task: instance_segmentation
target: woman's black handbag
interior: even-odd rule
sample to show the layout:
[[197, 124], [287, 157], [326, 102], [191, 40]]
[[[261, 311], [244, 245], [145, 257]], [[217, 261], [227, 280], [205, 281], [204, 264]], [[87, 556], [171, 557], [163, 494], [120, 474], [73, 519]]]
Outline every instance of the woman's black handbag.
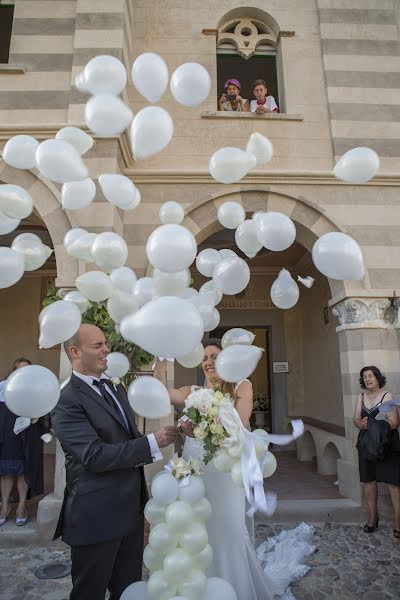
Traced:
[[372, 462], [384, 460], [390, 448], [391, 432], [390, 424], [384, 420], [377, 420], [374, 418], [368, 418], [368, 428], [360, 431], [356, 447], [364, 459]]

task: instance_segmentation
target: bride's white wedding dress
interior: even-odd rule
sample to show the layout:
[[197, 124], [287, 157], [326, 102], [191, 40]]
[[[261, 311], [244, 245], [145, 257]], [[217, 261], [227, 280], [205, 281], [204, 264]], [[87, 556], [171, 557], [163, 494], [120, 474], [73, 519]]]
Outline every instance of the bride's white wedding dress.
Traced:
[[[230, 582], [236, 591], [238, 600], [272, 600], [279, 598], [290, 600], [294, 598], [288, 586], [294, 580], [304, 575], [308, 570], [303, 560], [316, 549], [310, 543], [314, 530], [304, 523], [291, 531], [285, 531], [275, 538], [261, 544], [256, 553], [251, 536], [252, 520], [248, 519], [246, 525], [246, 504], [244, 490], [233, 483], [230, 475], [217, 470], [212, 462], [206, 466], [203, 474], [206, 490], [206, 496], [212, 505], [212, 515], [207, 525], [209, 541], [214, 553], [213, 563], [207, 573], [208, 577], [220, 577]], [[190, 457], [203, 460], [203, 445], [201, 441], [187, 436], [183, 450], [183, 456], [187, 461]]]

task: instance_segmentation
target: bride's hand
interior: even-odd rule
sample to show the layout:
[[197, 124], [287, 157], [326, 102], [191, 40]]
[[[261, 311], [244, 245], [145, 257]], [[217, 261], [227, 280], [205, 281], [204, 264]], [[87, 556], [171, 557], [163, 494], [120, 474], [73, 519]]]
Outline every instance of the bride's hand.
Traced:
[[195, 437], [194, 432], [194, 426], [193, 422], [189, 420], [184, 420], [186, 421], [180, 421], [180, 428], [181, 430], [186, 436], [194, 438]]

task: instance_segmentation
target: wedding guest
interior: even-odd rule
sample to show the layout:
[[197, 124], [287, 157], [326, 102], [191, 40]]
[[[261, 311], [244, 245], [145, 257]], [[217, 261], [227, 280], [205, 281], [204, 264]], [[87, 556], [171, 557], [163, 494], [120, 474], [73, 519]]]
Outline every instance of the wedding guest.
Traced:
[[250, 111], [258, 114], [274, 112], [279, 112], [279, 110], [275, 100], [273, 96], [268, 95], [268, 91], [266, 83], [263, 79], [257, 79], [253, 84], [253, 95], [255, 96], [255, 100], [251, 100], [250, 105]]
[[51, 414], [53, 427], [66, 456], [66, 484], [64, 500], [54, 538], [61, 537], [71, 548], [71, 574], [73, 586], [69, 600], [104, 600], [108, 588], [111, 600], [118, 600], [127, 586], [142, 579], [144, 519], [143, 510], [148, 497], [143, 467], [163, 458], [160, 449], [175, 442], [177, 431], [174, 427], [161, 427], [153, 433], [142, 435], [138, 430], [125, 388], [122, 384], [115, 386], [105, 375], [109, 350], [104, 333], [94, 325], [82, 324], [76, 334], [63, 344], [72, 366], [72, 375], [67, 385], [62, 389], [59, 401]]
[[242, 98], [241, 93], [241, 84], [239, 80], [235, 79], [228, 79], [224, 85], [224, 92], [221, 97], [219, 101], [219, 111], [225, 111], [248, 112], [250, 111], [248, 100]]
[[365, 454], [365, 446], [361, 441], [367, 430], [375, 425], [374, 419], [378, 416], [380, 405], [393, 399], [392, 394], [385, 390], [386, 378], [376, 366], [364, 366], [360, 372], [360, 385], [363, 391], [359, 395], [356, 402], [354, 417], [354, 426], [360, 430], [358, 437], [357, 446], [359, 457], [359, 465], [360, 479], [363, 483], [368, 507], [368, 520], [364, 527], [365, 533], [371, 533], [378, 527], [379, 519], [377, 503], [378, 495], [377, 482], [386, 482], [388, 486], [393, 506], [395, 522], [394, 536], [400, 539], [400, 442], [397, 428], [399, 424], [398, 412], [396, 408], [385, 414], [385, 420], [390, 426], [390, 432], [388, 440], [388, 448], [383, 460], [368, 460]]
[[[16, 524], [21, 527], [27, 523], [27, 515], [26, 502], [29, 498], [43, 493], [43, 454], [42, 449], [43, 443], [40, 437], [44, 433], [43, 420], [31, 419], [31, 425], [18, 434], [14, 434], [14, 427], [17, 417], [7, 407], [5, 403], [4, 391], [6, 380], [0, 382], [0, 486], [2, 502], [0, 514], [0, 526], [5, 524], [11, 510], [10, 497], [15, 479], [19, 496], [16, 512]], [[9, 373], [32, 364], [28, 358], [20, 357], [14, 361]]]

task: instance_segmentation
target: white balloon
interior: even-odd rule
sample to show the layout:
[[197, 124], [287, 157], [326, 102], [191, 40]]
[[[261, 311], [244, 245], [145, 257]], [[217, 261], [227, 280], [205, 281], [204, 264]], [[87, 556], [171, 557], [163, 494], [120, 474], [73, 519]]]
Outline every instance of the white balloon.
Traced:
[[119, 136], [128, 127], [132, 120], [133, 114], [129, 107], [117, 96], [105, 93], [101, 93], [90, 98], [86, 104], [84, 117], [87, 125], [95, 134], [101, 137], [110, 137]]
[[282, 269], [277, 278], [272, 284], [270, 293], [272, 301], [278, 308], [285, 309], [289, 309], [296, 305], [299, 298], [299, 289], [297, 284], [286, 269]]
[[278, 212], [268, 212], [259, 216], [256, 220], [256, 225], [257, 235], [259, 240], [265, 248], [275, 251], [281, 251], [290, 247], [296, 239], [296, 229], [294, 223], [288, 216]]
[[267, 213], [266, 212], [266, 211], [259, 210], [253, 213], [251, 218], [256, 222], [260, 218]]
[[209, 170], [212, 177], [218, 182], [228, 184], [238, 182], [256, 165], [256, 159], [253, 155], [234, 147], [225, 147], [216, 151], [211, 157], [209, 163]]
[[107, 274], [100, 271], [89, 271], [79, 276], [76, 281], [76, 287], [87, 299], [95, 302], [99, 302], [107, 299], [113, 293], [113, 288], [111, 280]]
[[50, 348], [71, 338], [78, 330], [81, 324], [81, 312], [74, 302], [69, 302], [64, 300], [60, 300], [53, 303], [44, 308], [40, 315], [40, 326], [39, 349]]
[[112, 352], [107, 355], [107, 368], [105, 373], [110, 379], [117, 378], [119, 379], [124, 377], [128, 372], [130, 368], [130, 364], [128, 358], [123, 354], [119, 352]]
[[194, 368], [200, 365], [203, 359], [204, 355], [204, 346], [200, 343], [190, 352], [183, 356], [176, 357], [177, 362], [181, 365], [186, 368]]
[[193, 288], [189, 287], [190, 288], [186, 288], [181, 294], [180, 297], [187, 300], [195, 296], [197, 296], [199, 292]]
[[155, 571], [149, 578], [147, 591], [148, 591], [149, 600], [169, 600], [174, 595], [177, 590], [176, 585], [170, 584], [166, 578], [164, 571], [160, 570], [161, 571]]
[[84, 80], [86, 89], [92, 94], [109, 93], [117, 96], [122, 92], [126, 85], [127, 81], [127, 75], [126, 70], [121, 61], [114, 57], [109, 55], [99, 55], [90, 60], [85, 67], [84, 72]]
[[[216, 288], [215, 284], [216, 283], [212, 280], [205, 282], [200, 288], [198, 293], [203, 294], [211, 298], [214, 305], [215, 307], [222, 300], [223, 294]], [[221, 260], [222, 260], [222, 256], [220, 255], [221, 256]]]
[[52, 249], [42, 243], [40, 239], [36, 236], [36, 240], [23, 238], [27, 234], [21, 234], [14, 239], [11, 245], [12, 249], [21, 254], [24, 258], [25, 271], [32, 271], [41, 267], [47, 260], [53, 251]]
[[0, 289], [8, 288], [18, 282], [23, 276], [25, 267], [23, 255], [7, 247], [0, 247]]
[[[144, 550], [143, 555], [143, 562], [150, 572], [151, 573], [155, 571], [162, 570], [163, 566], [163, 556], [155, 553], [149, 545], [147, 545]], [[132, 598], [132, 600], [136, 600], [136, 598]]]
[[203, 335], [203, 321], [197, 309], [187, 301], [180, 298], [167, 296], [152, 300], [141, 308], [138, 312], [123, 319], [121, 323], [121, 335], [128, 341], [136, 344], [153, 355], [170, 357], [181, 356], [189, 352], [200, 343]]
[[129, 178], [123, 175], [117, 174], [103, 174], [98, 178], [99, 184], [106, 199], [112, 204], [124, 210], [133, 210], [138, 206], [141, 200], [140, 192]]
[[203, 523], [208, 521], [210, 519], [212, 511], [211, 504], [207, 498], [203, 497], [197, 502], [191, 505], [192, 507], [193, 516], [194, 520], [198, 521]]
[[65, 234], [63, 241], [64, 248], [68, 251], [68, 247], [73, 243], [81, 236], [88, 233], [85, 229], [79, 228], [74, 228], [70, 230]]
[[81, 93], [88, 94], [90, 93], [87, 87], [87, 85], [84, 72], [82, 71], [77, 74], [75, 78], [75, 86]]
[[312, 258], [315, 265], [319, 271], [331, 279], [340, 280], [361, 280], [364, 276], [364, 263], [361, 248], [355, 240], [346, 234], [339, 232], [330, 232], [320, 237], [315, 243], [312, 250]]
[[257, 233], [257, 228], [255, 220], [251, 219], [246, 220], [239, 225], [235, 232], [235, 240], [238, 247], [244, 254], [250, 258], [252, 258], [262, 249], [262, 244], [259, 240]]
[[268, 163], [272, 159], [273, 153], [273, 146], [271, 142], [268, 138], [257, 132], [253, 132], [250, 137], [246, 147], [246, 152], [247, 152], [255, 156], [256, 160], [256, 166], [262, 166]]
[[205, 489], [204, 482], [202, 478], [198, 476], [191, 476], [190, 479], [189, 485], [185, 486], [179, 488], [178, 493], [180, 499], [189, 503], [190, 504], [195, 504], [201, 500], [205, 495]]
[[[146, 519], [150, 524], [154, 525], [165, 522], [166, 505], [158, 503], [154, 498], [150, 498], [146, 504], [144, 511], [144, 515]], [[161, 472], [158, 474], [160, 475], [163, 473]]]
[[223, 294], [232, 295], [239, 293], [247, 287], [250, 279], [250, 269], [246, 262], [242, 259], [236, 256], [237, 257], [224, 258], [216, 267], [213, 276], [213, 280], [217, 289], [223, 293]]
[[207, 585], [205, 593], [203, 600], [221, 600], [223, 597], [223, 600], [238, 600], [237, 594], [232, 586], [229, 582], [225, 580], [220, 578], [212, 577], [207, 580]]
[[193, 566], [193, 560], [190, 554], [181, 548], [177, 548], [170, 553], [165, 557], [163, 565], [166, 578], [172, 583], [178, 584], [180, 582], [188, 576]]
[[153, 266], [161, 271], [171, 273], [184, 270], [192, 264], [196, 256], [197, 246], [196, 241], [192, 233], [186, 228], [180, 225], [172, 224], [167, 224], [159, 227], [152, 232], [148, 239], [146, 247], [147, 258]]
[[111, 270], [110, 277], [112, 282], [115, 288], [128, 293], [132, 295], [137, 279], [135, 272], [128, 267], [124, 266]]
[[244, 222], [246, 217], [244, 208], [238, 203], [233, 201], [229, 201], [222, 204], [218, 209], [218, 220], [222, 226], [228, 229], [236, 229], [240, 224]]
[[30, 169], [36, 166], [35, 154], [39, 144], [37, 140], [31, 136], [25, 135], [18, 135], [9, 139], [3, 148], [2, 157], [5, 163], [15, 168], [22, 169]]
[[217, 373], [221, 379], [228, 382], [237, 383], [249, 377], [254, 371], [262, 355], [262, 349], [254, 346], [238, 345], [230, 345], [224, 349], [219, 353], [215, 362], [215, 368]]
[[218, 470], [226, 473], [230, 473], [234, 463], [235, 463], [235, 460], [229, 453], [225, 448], [221, 448], [215, 453], [213, 461], [215, 466]]
[[31, 418], [37, 418], [43, 416], [48, 413], [54, 408], [58, 401], [60, 393], [60, 386], [57, 377], [47, 368], [37, 365], [29, 365], [22, 368], [15, 370], [8, 378], [5, 385], [4, 392], [5, 402], [8, 409], [16, 415]]
[[219, 254], [218, 250], [211, 248], [202, 250], [197, 256], [196, 261], [196, 267], [199, 272], [206, 277], [212, 277], [214, 270], [216, 266], [222, 259], [221, 255]]
[[85, 313], [89, 306], [89, 301], [79, 292], [74, 290], [69, 292], [65, 295], [63, 299], [66, 301], [73, 302], [79, 309], [82, 315], [83, 314]]
[[166, 523], [174, 529], [177, 530], [184, 528], [190, 525], [194, 518], [193, 506], [186, 502], [180, 500], [176, 500], [169, 505], [166, 510], [165, 517]]
[[155, 285], [153, 277], [143, 277], [138, 279], [135, 285], [133, 290], [133, 294], [139, 304], [140, 308], [151, 300], [152, 300], [155, 295]]
[[276, 470], [277, 466], [277, 462], [275, 457], [272, 453], [268, 451], [263, 461], [263, 467], [262, 472], [263, 478], [266, 478], [272, 476]]
[[94, 261], [92, 253], [92, 245], [98, 234], [94, 233], [84, 233], [83, 235], [79, 235], [73, 242], [68, 245], [66, 249], [68, 254], [73, 257], [86, 262], [92, 262]]
[[220, 313], [214, 306], [211, 317], [206, 321], [205, 320], [204, 328], [204, 332], [208, 332], [212, 331], [217, 328], [220, 322]]
[[9, 233], [15, 230], [19, 225], [21, 220], [20, 219], [12, 218], [8, 216], [4, 213], [0, 211], [0, 235], [4, 235]]
[[[158, 554], [166, 554], [172, 551], [176, 546], [178, 541], [176, 532], [165, 523], [161, 523], [156, 525], [151, 529], [149, 537], [149, 543], [154, 552]], [[161, 479], [161, 477], [156, 480]]]
[[193, 565], [197, 568], [206, 571], [211, 565], [213, 561], [213, 551], [211, 546], [208, 543], [201, 552], [196, 555], [192, 557]]
[[373, 150], [367, 147], [358, 147], [350, 150], [341, 157], [334, 168], [334, 173], [335, 177], [352, 184], [362, 184], [367, 182], [375, 176], [379, 169], [380, 162], [378, 154]]
[[[169, 473], [164, 472], [159, 475], [153, 479], [151, 487], [151, 491], [154, 501], [163, 506], [168, 505], [175, 501], [178, 495], [178, 480]], [[139, 376], [139, 380], [141, 379]]]
[[13, 184], [0, 184], [0, 210], [8, 217], [15, 219], [23, 219], [27, 217], [32, 213], [33, 207], [33, 201], [29, 193], [21, 187]]
[[128, 247], [124, 239], [114, 232], [102, 232], [96, 236], [91, 247], [91, 252], [95, 263], [101, 268], [106, 271], [111, 271], [116, 268], [123, 266], [128, 257]]
[[92, 203], [96, 195], [96, 187], [94, 181], [89, 177], [79, 181], [72, 181], [63, 184], [61, 194], [62, 207], [66, 210], [75, 210], [87, 207]]
[[205, 329], [206, 324], [210, 323], [213, 319], [214, 306], [212, 302], [212, 298], [203, 294], [198, 294], [190, 298], [187, 301], [197, 308], [202, 318], [203, 322], [203, 326]]
[[36, 153], [36, 165], [41, 174], [56, 183], [65, 183], [71, 181], [80, 181], [88, 177], [88, 170], [77, 150], [69, 143], [65, 141], [57, 139], [50, 139], [42, 142], [38, 147]]
[[107, 310], [110, 317], [117, 323], [121, 323], [122, 319], [133, 313], [137, 312], [139, 309], [139, 304], [136, 298], [131, 294], [129, 294], [120, 290], [114, 290], [112, 294], [107, 301]]
[[190, 62], [180, 65], [173, 73], [170, 82], [170, 88], [172, 95], [177, 102], [185, 106], [192, 107], [197, 106], [206, 100], [210, 93], [211, 87], [211, 79], [207, 70], [201, 64]]
[[63, 140], [71, 144], [78, 152], [82, 156], [93, 146], [94, 142], [91, 136], [78, 127], [68, 126], [63, 128], [58, 131], [55, 137], [57, 139]]
[[205, 592], [207, 583], [207, 579], [205, 575], [201, 570], [197, 569], [193, 569], [185, 579], [185, 580], [180, 582], [178, 586], [178, 591], [182, 596], [188, 600], [202, 600]]
[[137, 581], [127, 587], [121, 595], [120, 600], [149, 600], [148, 591], [147, 589], [148, 585], [146, 581]]
[[131, 137], [132, 149], [135, 160], [141, 160], [160, 152], [168, 145], [172, 138], [174, 128], [173, 121], [169, 113], [163, 108], [156, 106], [150, 106], [139, 111], [132, 121], [131, 130]]
[[153, 274], [155, 293], [156, 296], [180, 296], [190, 284], [191, 277], [189, 269], [185, 269], [174, 273], [166, 273], [154, 268]]
[[222, 258], [237, 257], [237, 255], [233, 250], [229, 249], [223, 249], [219, 250], [219, 253]]
[[150, 418], [157, 419], [169, 416], [171, 412], [171, 404], [168, 390], [160, 381], [150, 376], [140, 376], [131, 383], [128, 390], [128, 396], [129, 402], [132, 408], [136, 413], [145, 418]]
[[163, 58], [156, 53], [146, 52], [137, 57], [132, 66], [131, 76], [133, 84], [141, 95], [145, 97], [150, 103], [158, 102], [163, 95], [168, 85], [168, 68]]
[[251, 345], [255, 339], [255, 335], [251, 332], [247, 330], [240, 328], [233, 328], [224, 333], [221, 342], [222, 348], [225, 348], [231, 345], [235, 345], [239, 344], [244, 345]]
[[204, 524], [195, 521], [181, 532], [179, 536], [179, 542], [180, 546], [190, 554], [195, 555], [202, 551], [208, 542], [208, 538], [207, 531]]
[[160, 220], [162, 224], [179, 224], [183, 221], [185, 214], [183, 207], [178, 203], [173, 201], [169, 201], [162, 204], [159, 213]]

